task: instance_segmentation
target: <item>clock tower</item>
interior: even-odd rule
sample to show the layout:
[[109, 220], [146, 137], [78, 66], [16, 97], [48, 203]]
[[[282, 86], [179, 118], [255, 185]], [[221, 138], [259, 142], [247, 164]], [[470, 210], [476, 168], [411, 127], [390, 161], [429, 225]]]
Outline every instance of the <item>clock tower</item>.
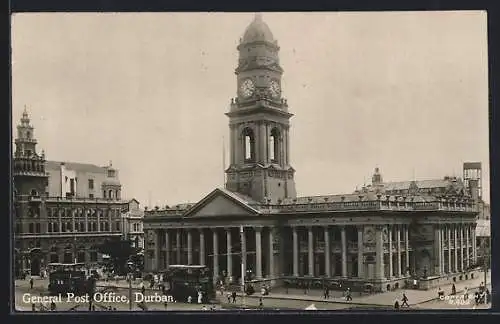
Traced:
[[294, 115], [288, 112], [287, 102], [281, 91], [281, 82], [283, 71], [279, 63], [279, 47], [270, 30], [260, 14], [256, 14], [254, 19], [247, 28], [237, 48], [239, 52], [239, 62], [235, 71], [237, 84], [237, 96], [231, 100], [230, 111], [225, 114], [229, 117], [230, 137], [230, 167], [226, 170], [227, 176], [226, 189], [250, 196], [256, 201], [278, 203], [282, 198], [296, 197], [294, 174], [295, 170], [290, 166], [289, 145], [289, 138], [290, 118]]

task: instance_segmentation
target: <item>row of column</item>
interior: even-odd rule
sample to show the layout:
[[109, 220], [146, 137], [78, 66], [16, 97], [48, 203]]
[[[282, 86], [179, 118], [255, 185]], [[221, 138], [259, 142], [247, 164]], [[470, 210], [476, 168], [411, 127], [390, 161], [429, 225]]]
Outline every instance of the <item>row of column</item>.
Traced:
[[[457, 225], [450, 225], [441, 224], [436, 225], [435, 234], [435, 255], [437, 256], [435, 266], [435, 273], [441, 275], [447, 273], [452, 273], [464, 271], [470, 266], [471, 261], [474, 265], [477, 261], [477, 253], [475, 228], [473, 224]], [[447, 269], [445, 269], [445, 265], [447, 262]], [[447, 236], [447, 240], [443, 239]], [[447, 254], [445, 251], [447, 248]]]
[[[257, 279], [262, 278], [262, 227], [254, 227], [255, 233], [256, 256], [255, 273]], [[232, 248], [233, 242], [231, 228], [226, 228], [226, 241], [227, 275], [231, 278], [233, 269], [232, 264], [233, 258]], [[216, 228], [212, 228], [213, 241], [213, 274], [219, 274], [219, 233]], [[199, 241], [199, 260], [200, 265], [206, 265], [205, 240], [205, 233], [204, 229], [198, 229]], [[272, 230], [268, 232], [269, 240], [269, 271], [268, 276], [273, 278], [274, 262], [274, 254], [273, 247], [274, 235]], [[187, 230], [187, 258], [188, 264], [192, 264], [193, 260], [193, 247], [192, 230]], [[154, 236], [155, 256], [153, 259], [153, 269], [159, 269], [159, 257], [160, 249], [158, 236], [158, 232], [154, 231]], [[180, 265], [182, 252], [181, 245], [181, 234], [179, 230], [175, 232], [176, 256], [176, 263]], [[241, 253], [242, 257], [243, 269], [246, 269], [246, 241], [243, 234], [240, 229]], [[165, 259], [166, 257], [167, 267], [170, 259], [170, 235], [169, 231], [165, 231], [166, 252]]]
[[[389, 230], [388, 240], [389, 268], [389, 277], [402, 277], [401, 264], [402, 260], [401, 257], [402, 253], [401, 248], [401, 230], [403, 227], [403, 231], [405, 246], [404, 250], [406, 254], [405, 260], [406, 262], [405, 269], [409, 269], [409, 238], [407, 226], [395, 226], [397, 246], [396, 247], [397, 259], [396, 274], [393, 273], [393, 247], [391, 230]], [[384, 226], [375, 226], [375, 278], [378, 279], [384, 278], [385, 274], [384, 266], [384, 243], [383, 232]], [[360, 278], [365, 278], [364, 269], [364, 255], [365, 253], [363, 235], [363, 226], [357, 226], [357, 252], [358, 272], [357, 276]], [[331, 254], [330, 247], [330, 234], [328, 226], [324, 226], [324, 266], [326, 276], [331, 278], [331, 262], [330, 258]], [[341, 225], [341, 276], [347, 279], [347, 247], [346, 228]], [[293, 253], [293, 276], [299, 276], [299, 243], [297, 227], [292, 227]], [[307, 227], [308, 233], [308, 276], [314, 276], [314, 260], [313, 227]], [[409, 275], [407, 270], [404, 275]]]

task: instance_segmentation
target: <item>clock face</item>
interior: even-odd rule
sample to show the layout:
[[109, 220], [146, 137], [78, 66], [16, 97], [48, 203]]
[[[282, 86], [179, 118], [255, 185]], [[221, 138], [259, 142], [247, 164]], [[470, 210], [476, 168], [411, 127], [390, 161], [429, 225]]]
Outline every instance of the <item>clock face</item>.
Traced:
[[270, 83], [270, 88], [269, 88], [271, 95], [275, 98], [279, 98], [281, 94], [281, 89], [279, 84], [278, 81], [274, 80], [273, 79]]
[[250, 79], [245, 79], [241, 84], [240, 88], [240, 92], [243, 97], [248, 98], [252, 96], [255, 90], [255, 87], [254, 82]]

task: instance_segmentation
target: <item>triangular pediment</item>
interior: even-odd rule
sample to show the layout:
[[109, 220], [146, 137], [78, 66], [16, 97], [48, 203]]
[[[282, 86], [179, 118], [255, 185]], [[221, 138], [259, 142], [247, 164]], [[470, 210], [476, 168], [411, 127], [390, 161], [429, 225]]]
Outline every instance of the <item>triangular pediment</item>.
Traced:
[[216, 189], [187, 211], [184, 217], [203, 217], [226, 216], [249, 216], [259, 214], [259, 211], [248, 205], [245, 201], [238, 197], [233, 196], [232, 194], [220, 189]]

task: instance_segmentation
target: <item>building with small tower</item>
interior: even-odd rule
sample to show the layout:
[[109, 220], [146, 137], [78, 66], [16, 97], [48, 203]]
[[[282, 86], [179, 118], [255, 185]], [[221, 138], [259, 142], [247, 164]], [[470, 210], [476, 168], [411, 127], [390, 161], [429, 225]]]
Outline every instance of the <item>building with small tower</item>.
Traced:
[[478, 276], [475, 231], [478, 212], [478, 188], [455, 177], [444, 177], [440, 179], [387, 182], [378, 166], [374, 171], [371, 184], [349, 193], [301, 197], [297, 196], [290, 154], [291, 139], [289, 135], [292, 113], [281, 89], [281, 81], [284, 73], [279, 61], [279, 46], [269, 27], [258, 13], [246, 29], [238, 45], [239, 59], [236, 74], [237, 94], [229, 103], [230, 159], [225, 187], [215, 189], [194, 205], [184, 203], [146, 211], [144, 219], [145, 243], [145, 266], [148, 271], [162, 271], [172, 264], [202, 264], [211, 267], [214, 277], [228, 284], [241, 282], [243, 276], [246, 282], [279, 285], [285, 282], [298, 286], [305, 282], [312, 285], [319, 283], [361, 291], [367, 287], [379, 291], [401, 287], [414, 278], [418, 279], [418, 288], [425, 289]]
[[110, 165], [102, 167], [90, 164], [50, 161], [46, 161], [44, 152], [37, 153], [37, 141], [26, 108], [17, 127], [14, 155], [12, 163], [13, 191], [14, 259], [14, 271], [17, 277], [24, 273], [30, 273], [35, 276], [50, 263], [64, 263], [83, 262], [90, 265], [99, 262], [102, 257], [97, 247], [107, 239], [122, 236], [122, 212], [128, 211], [128, 201], [121, 200], [121, 186], [118, 176], [118, 171]]

